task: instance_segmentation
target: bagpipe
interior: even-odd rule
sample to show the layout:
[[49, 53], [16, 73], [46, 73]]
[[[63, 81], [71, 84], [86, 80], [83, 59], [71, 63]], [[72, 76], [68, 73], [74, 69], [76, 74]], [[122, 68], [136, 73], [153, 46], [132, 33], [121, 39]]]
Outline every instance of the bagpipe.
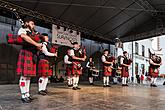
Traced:
[[124, 66], [121, 64], [121, 58], [124, 58], [125, 60], [125, 62], [123, 62], [124, 64], [131, 65], [131, 63], [134, 61], [130, 58], [129, 58], [122, 56], [118, 56], [117, 59], [118, 66], [120, 67]]
[[[31, 45], [31, 44], [25, 41], [24, 40], [20, 35], [9, 33], [10, 34], [6, 34], [8, 35], [6, 36], [8, 44], [12, 44], [23, 45]], [[43, 37], [40, 33], [33, 29], [33, 30], [30, 31], [32, 32], [28, 32], [27, 30], [27, 35], [33, 40], [36, 42], [40, 43], [41, 42], [41, 38]], [[23, 21], [20, 17], [16, 11], [17, 10], [12, 10], [12, 11], [16, 17], [20, 22], [23, 28], [24, 26], [25, 28], [25, 25]]]
[[[154, 63], [159, 64], [162, 62], [162, 58], [160, 56], [156, 55], [155, 58], [151, 58]], [[161, 66], [159, 65], [160, 66], [155, 65], [155, 67], [159, 68]]]
[[[8, 44], [24, 45], [31, 45], [31, 44], [25, 41], [20, 35], [10, 33], [8, 34], [7, 34], [6, 38], [7, 36], [7, 40]], [[39, 43], [41, 42], [41, 38], [44, 37], [36, 31], [35, 32], [31, 32], [30, 34], [30, 32], [26, 34], [31, 38], [31, 39], [38, 43]]]
[[[86, 50], [85, 45], [84, 47], [80, 47], [78, 51], [80, 59], [81, 58], [85, 58], [86, 60]], [[72, 63], [75, 65], [76, 65], [78, 70], [81, 70], [82, 68], [81, 61], [76, 61]]]
[[[115, 62], [115, 57], [113, 57], [113, 56], [109, 54], [108, 56], [107, 54], [107, 61], [109, 62], [113, 62], [111, 63]], [[107, 70], [108, 72], [112, 72], [113, 66], [113, 64], [109, 64], [111, 65], [107, 66]]]

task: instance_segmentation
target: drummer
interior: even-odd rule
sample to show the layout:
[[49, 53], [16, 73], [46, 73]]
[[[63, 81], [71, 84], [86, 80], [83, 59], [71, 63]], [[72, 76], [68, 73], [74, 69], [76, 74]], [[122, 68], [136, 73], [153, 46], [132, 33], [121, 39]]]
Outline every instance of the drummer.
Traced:
[[95, 68], [94, 64], [93, 59], [94, 58], [90, 57], [88, 62], [87, 62], [86, 66], [88, 69], [88, 76], [89, 84], [92, 85], [93, 85], [94, 79], [92, 73], [95, 72], [91, 70]]

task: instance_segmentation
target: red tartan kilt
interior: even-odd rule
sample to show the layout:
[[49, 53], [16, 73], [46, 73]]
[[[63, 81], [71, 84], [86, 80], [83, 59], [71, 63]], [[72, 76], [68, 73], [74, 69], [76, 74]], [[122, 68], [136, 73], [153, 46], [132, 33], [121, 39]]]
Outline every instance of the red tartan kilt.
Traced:
[[149, 76], [154, 77], [154, 78], [158, 77], [159, 71], [157, 68], [155, 72], [154, 69], [150, 67], [149, 68]]
[[127, 67], [122, 67], [121, 76], [122, 77], [129, 77], [129, 73]]
[[17, 70], [16, 68], [17, 75], [19, 75], [27, 77], [31, 77], [36, 76], [36, 64], [33, 63], [33, 59], [32, 56], [33, 58], [33, 53], [29, 51], [25, 50], [21, 49], [23, 50], [20, 50], [20, 51], [17, 64]]
[[110, 72], [108, 69], [110, 67], [106, 66], [103, 66], [103, 75], [106, 76], [111, 76], [112, 74], [112, 68]]
[[67, 66], [66, 69], [66, 75], [69, 76], [72, 74], [72, 67]]
[[47, 77], [48, 76], [52, 76], [52, 70], [50, 69], [49, 62], [47, 60], [43, 59], [41, 59], [38, 64], [38, 76], [41, 76], [39, 77], [43, 76]]
[[[78, 66], [74, 64], [72, 66], [72, 75], [81, 75], [82, 73], [82, 69], [78, 68]], [[74, 63], [79, 63], [77, 62], [76, 62]]]

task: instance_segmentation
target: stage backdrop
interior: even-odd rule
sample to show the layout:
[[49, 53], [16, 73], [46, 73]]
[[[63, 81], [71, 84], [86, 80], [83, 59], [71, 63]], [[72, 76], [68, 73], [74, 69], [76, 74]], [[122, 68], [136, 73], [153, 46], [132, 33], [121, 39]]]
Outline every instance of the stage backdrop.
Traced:
[[64, 32], [64, 27], [60, 27], [60, 29], [57, 28], [57, 25], [54, 25], [53, 23], [52, 28], [52, 43], [55, 44], [63, 45], [68, 46], [72, 46], [72, 44], [70, 43], [77, 42], [80, 44], [80, 39], [81, 41], [80, 35], [81, 37], [80, 32], [76, 33], [78, 32], [73, 30], [72, 31], [73, 32], [69, 32], [71, 31], [70, 29], [66, 29]]

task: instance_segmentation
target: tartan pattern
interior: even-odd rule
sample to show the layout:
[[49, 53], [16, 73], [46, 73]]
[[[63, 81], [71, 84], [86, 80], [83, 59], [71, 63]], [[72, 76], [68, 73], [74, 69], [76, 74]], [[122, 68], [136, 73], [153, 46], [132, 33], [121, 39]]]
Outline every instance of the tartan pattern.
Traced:
[[17, 70], [16, 68], [17, 75], [26, 76], [24, 77], [29, 77], [36, 76], [36, 64], [33, 63], [33, 59], [32, 56], [33, 56], [32, 52], [25, 50], [21, 49], [23, 50], [20, 50], [20, 51], [17, 64]]
[[129, 74], [128, 67], [124, 67], [123, 65], [121, 72], [121, 77], [129, 77]]
[[50, 69], [49, 62], [47, 60], [43, 59], [41, 59], [38, 64], [38, 74], [39, 76], [43, 76], [47, 77], [48, 76], [52, 76], [52, 70]]
[[7, 37], [7, 40], [9, 44], [19, 44], [23, 42], [23, 40], [20, 36], [11, 34], [9, 34], [5, 37]]
[[103, 66], [103, 75], [106, 76], [111, 76], [112, 75], [112, 71], [110, 71], [108, 70], [109, 66]]
[[159, 70], [160, 69], [156, 68], [149, 67], [149, 76], [154, 77], [154, 78], [158, 77], [159, 71]]
[[72, 65], [72, 74], [75, 75], [81, 75], [82, 73], [82, 68], [80, 68], [75, 64], [81, 63], [79, 62], [74, 62]]
[[66, 76], [70, 76], [72, 73], [72, 65], [67, 65], [66, 70]]
[[[7, 42], [10, 44], [25, 45], [29, 45], [29, 43], [27, 43], [27, 42], [23, 40], [23, 37], [22, 39], [20, 35], [16, 35], [9, 33], [11, 34], [9, 34], [5, 37], [7, 37]], [[39, 34], [35, 34], [35, 35], [31, 37], [32, 36], [30, 36], [34, 41], [39, 42], [40, 42], [41, 35]]]

